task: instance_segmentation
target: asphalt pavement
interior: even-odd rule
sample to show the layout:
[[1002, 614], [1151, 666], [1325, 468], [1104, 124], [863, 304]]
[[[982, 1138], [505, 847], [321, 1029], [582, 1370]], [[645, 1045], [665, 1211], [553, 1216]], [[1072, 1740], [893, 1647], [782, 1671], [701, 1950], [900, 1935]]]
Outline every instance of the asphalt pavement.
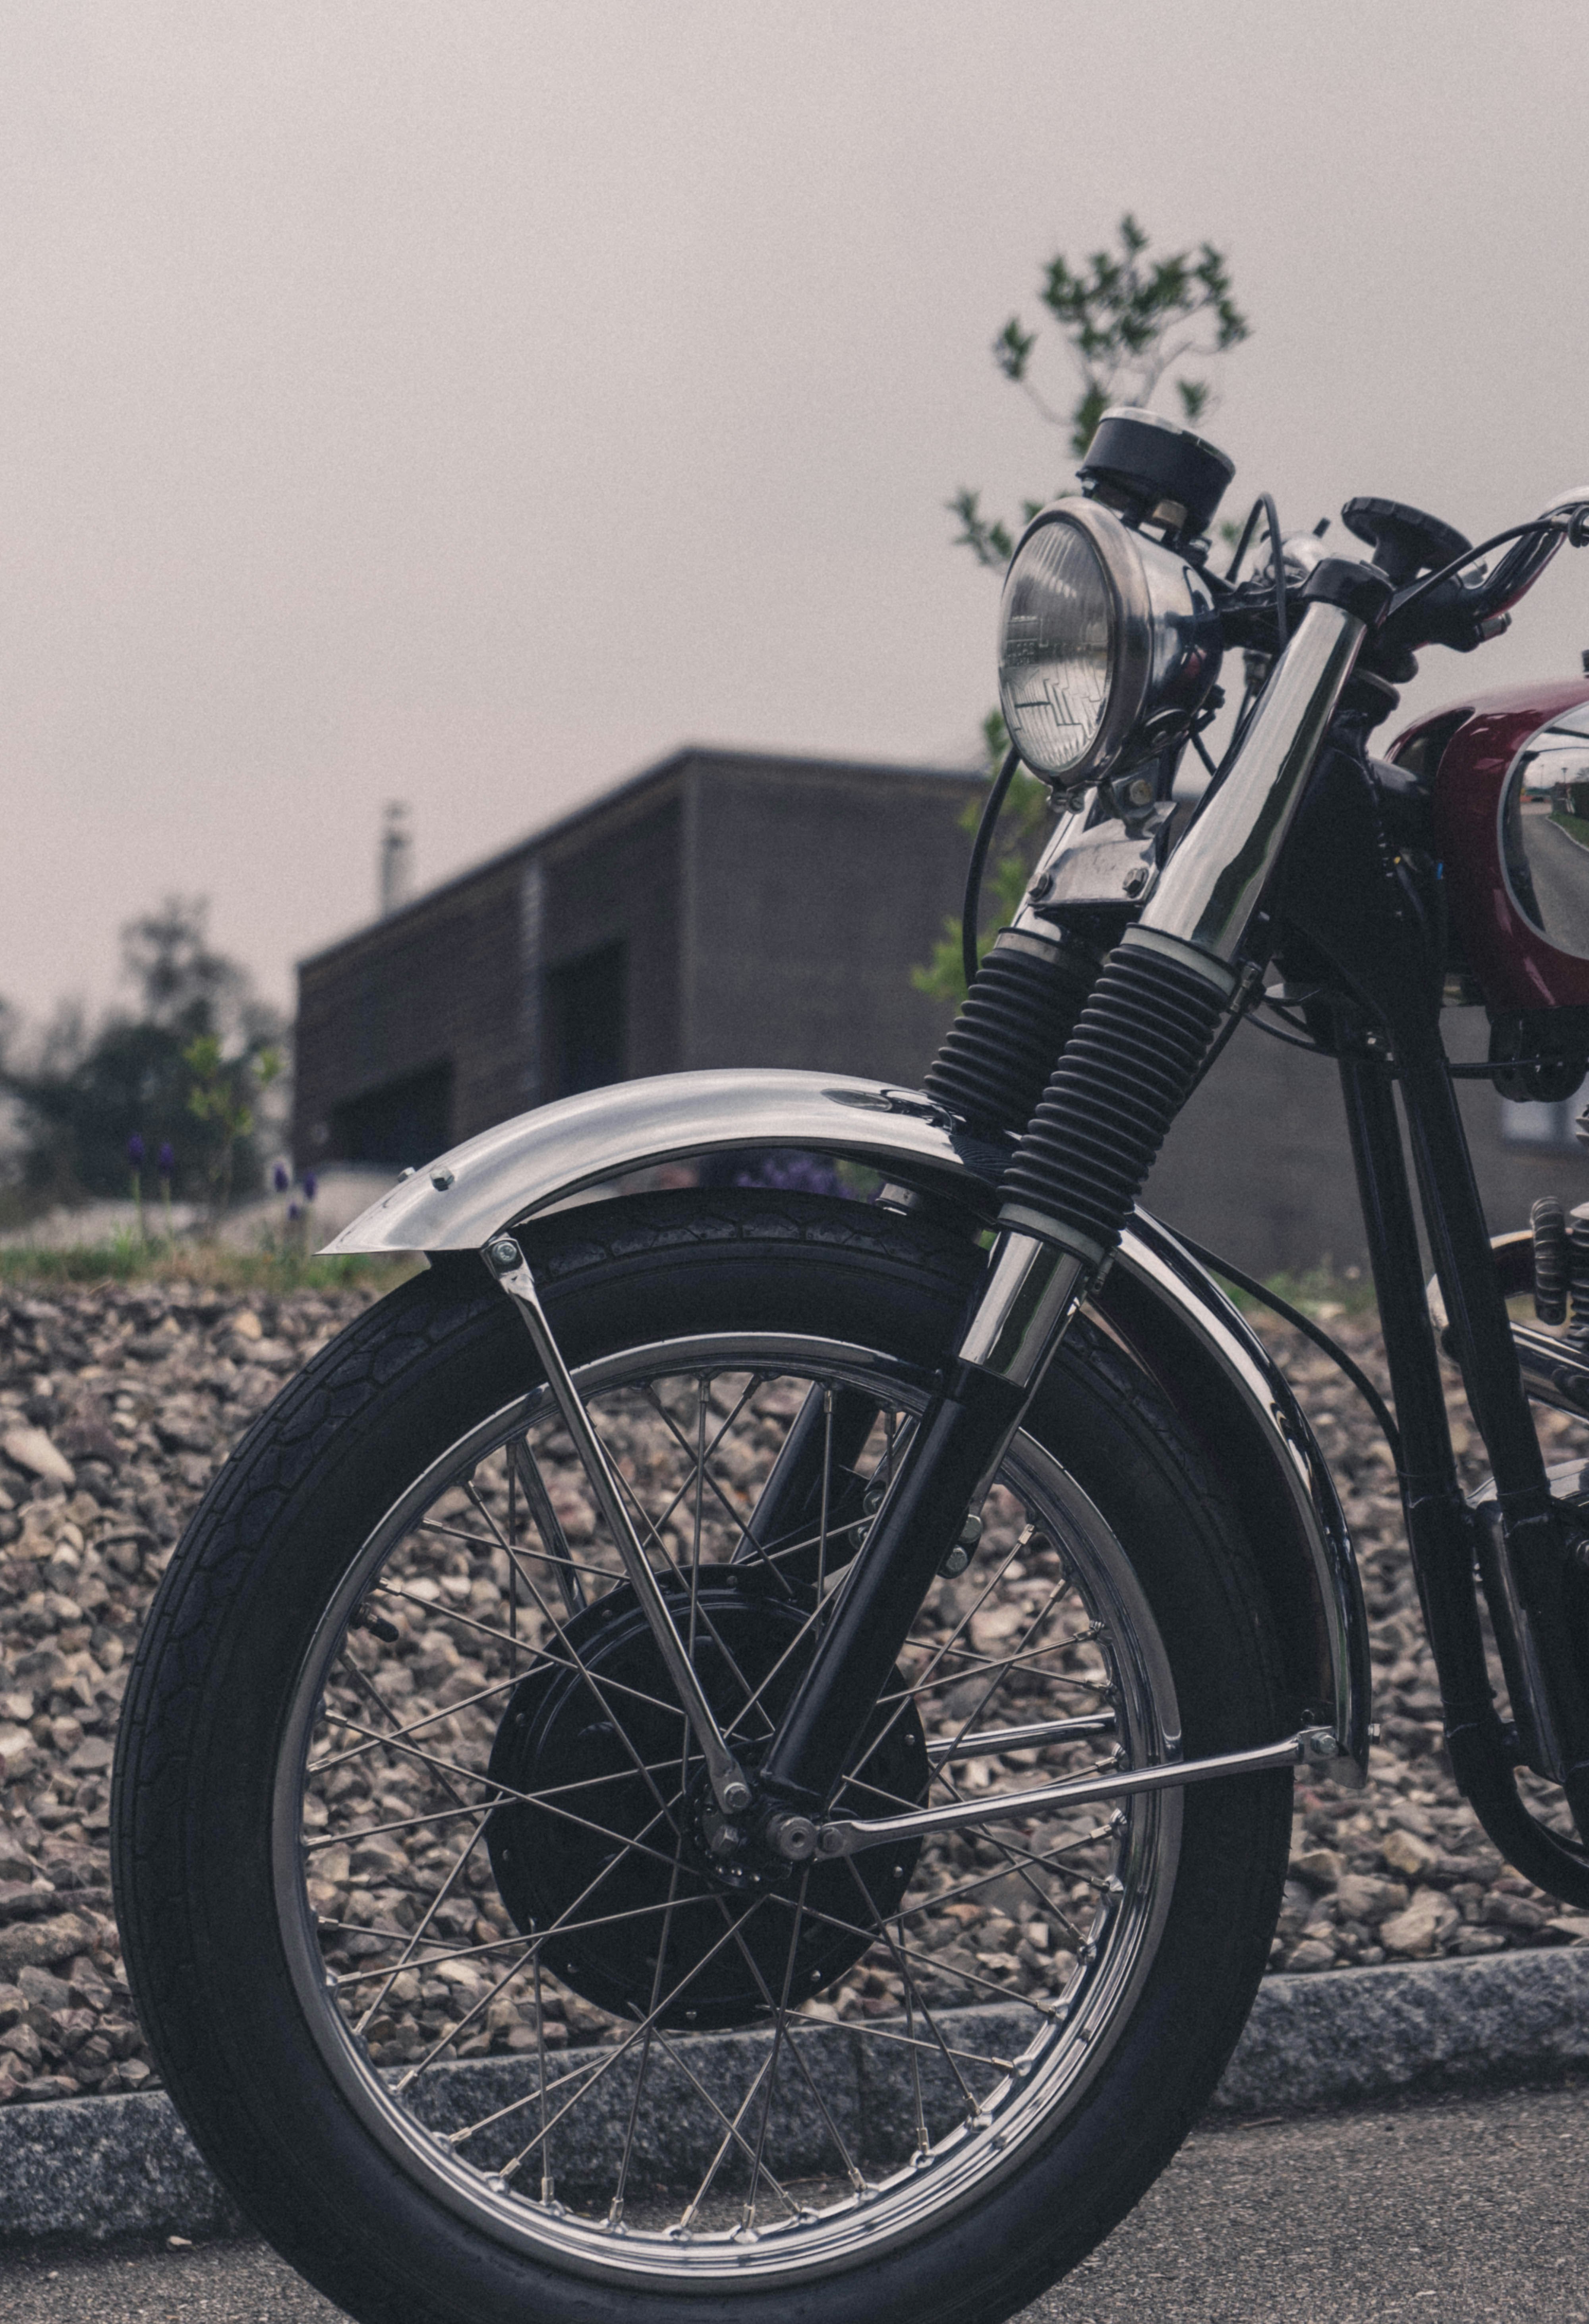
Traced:
[[[1441, 2324], [1589, 2324], [1589, 2085], [1552, 2091], [1431, 2101], [1199, 2132], [1134, 2214], [1080, 2269], [1025, 2312], [1019, 2324], [1377, 2324], [1377, 2319], [1438, 2318]], [[0, 2257], [0, 2315], [16, 2324], [327, 2324], [339, 2313], [257, 2243]]]

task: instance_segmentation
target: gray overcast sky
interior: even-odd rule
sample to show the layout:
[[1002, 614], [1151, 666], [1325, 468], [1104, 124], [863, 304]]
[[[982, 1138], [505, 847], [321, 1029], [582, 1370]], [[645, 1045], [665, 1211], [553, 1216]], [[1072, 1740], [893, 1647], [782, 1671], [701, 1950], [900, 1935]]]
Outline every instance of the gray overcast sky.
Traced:
[[[0, 0], [0, 764], [7, 808], [0, 992], [39, 1013], [61, 993], [114, 994], [118, 925], [173, 887], [213, 899], [213, 936], [287, 1001], [293, 959], [369, 916], [381, 803], [411, 802], [423, 883], [460, 868], [687, 738], [917, 759], [964, 758], [992, 693], [993, 583], [949, 544], [945, 494], [968, 481], [1005, 503], [1061, 480], [1061, 445], [989, 365], [987, 346], [1053, 249], [1085, 252], [1131, 207], [1162, 243], [1210, 238], [1226, 250], [1255, 337], [1226, 362], [1211, 433], [1239, 462], [1230, 505], [1268, 485], [1297, 525], [1366, 490], [1421, 503], [1478, 536], [1589, 476], [1589, 302], [1583, 287], [1589, 16], [1575, 0], [1316, 0], [1316, 5], [989, 0]], [[1563, 555], [1503, 642], [1480, 656], [1485, 685], [1574, 669], [1589, 636], [1589, 558]], [[1477, 681], [1475, 662], [1435, 654], [1411, 701], [1429, 708]]]

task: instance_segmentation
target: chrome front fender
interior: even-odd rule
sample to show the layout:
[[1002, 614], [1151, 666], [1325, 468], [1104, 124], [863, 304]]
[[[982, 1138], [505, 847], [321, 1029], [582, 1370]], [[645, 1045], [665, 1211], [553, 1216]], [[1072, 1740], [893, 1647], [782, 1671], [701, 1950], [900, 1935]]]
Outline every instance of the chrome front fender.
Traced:
[[[574, 1200], [596, 1198], [632, 1175], [712, 1154], [776, 1149], [823, 1152], [874, 1167], [890, 1181], [949, 1195], [980, 1218], [991, 1220], [1008, 1148], [968, 1138], [960, 1124], [923, 1094], [862, 1079], [794, 1071], [751, 1069], [670, 1075], [586, 1093], [501, 1123], [401, 1181], [326, 1247], [327, 1254], [481, 1250], [494, 1234]], [[1328, 1720], [1348, 1753], [1336, 1779], [1366, 1777], [1371, 1670], [1360, 1579], [1343, 1512], [1314, 1435], [1283, 1373], [1238, 1312], [1168, 1229], [1139, 1211], [1088, 1311], [1197, 1431], [1243, 1517], [1282, 1622], [1290, 1679], [1305, 1716]]]
[[871, 1163], [908, 1183], [926, 1185], [943, 1176], [991, 1189], [1004, 1167], [1003, 1149], [966, 1138], [956, 1121], [923, 1095], [858, 1078], [778, 1069], [745, 1069], [683, 1074], [620, 1084], [574, 1096], [503, 1121], [409, 1175], [326, 1246], [326, 1252], [395, 1253], [482, 1248], [493, 1233], [609, 1181], [673, 1162], [737, 1150], [780, 1148], [825, 1152]]

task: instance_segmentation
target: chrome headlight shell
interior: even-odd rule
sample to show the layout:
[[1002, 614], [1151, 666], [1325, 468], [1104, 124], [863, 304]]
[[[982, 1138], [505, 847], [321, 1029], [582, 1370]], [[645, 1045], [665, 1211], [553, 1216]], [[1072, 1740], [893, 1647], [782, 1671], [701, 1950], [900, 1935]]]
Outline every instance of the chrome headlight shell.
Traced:
[[1095, 501], [1075, 498], [1052, 503], [1033, 520], [1018, 545], [1006, 581], [1000, 613], [999, 678], [1002, 711], [1013, 742], [1031, 771], [1069, 787], [1095, 781], [1182, 738], [1217, 675], [1224, 641], [1208, 581], [1185, 557], [1127, 528], [1113, 512]]

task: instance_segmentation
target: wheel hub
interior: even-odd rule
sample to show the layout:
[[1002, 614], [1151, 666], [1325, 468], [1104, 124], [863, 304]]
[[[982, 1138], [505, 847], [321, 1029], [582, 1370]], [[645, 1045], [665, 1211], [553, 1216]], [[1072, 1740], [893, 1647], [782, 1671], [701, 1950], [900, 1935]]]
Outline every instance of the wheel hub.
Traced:
[[[520, 1932], [541, 1935], [541, 1965], [605, 2012], [670, 2024], [731, 2027], [813, 1995], [842, 1976], [868, 1948], [908, 1887], [920, 1846], [893, 1844], [802, 1869], [722, 1844], [722, 1831], [658, 1650], [633, 1591], [626, 1583], [580, 1611], [511, 1696], [489, 1761], [491, 1779], [524, 1796], [497, 1807], [485, 1839], [501, 1898]], [[693, 1593], [668, 1584], [670, 1604], [715, 1714], [748, 1769], [798, 1685], [813, 1644], [808, 1595], [785, 1595], [757, 1568], [703, 1576]], [[924, 1800], [929, 1775], [925, 1741], [913, 1702], [878, 1713], [842, 1801], [847, 1814], [885, 1814]]]

